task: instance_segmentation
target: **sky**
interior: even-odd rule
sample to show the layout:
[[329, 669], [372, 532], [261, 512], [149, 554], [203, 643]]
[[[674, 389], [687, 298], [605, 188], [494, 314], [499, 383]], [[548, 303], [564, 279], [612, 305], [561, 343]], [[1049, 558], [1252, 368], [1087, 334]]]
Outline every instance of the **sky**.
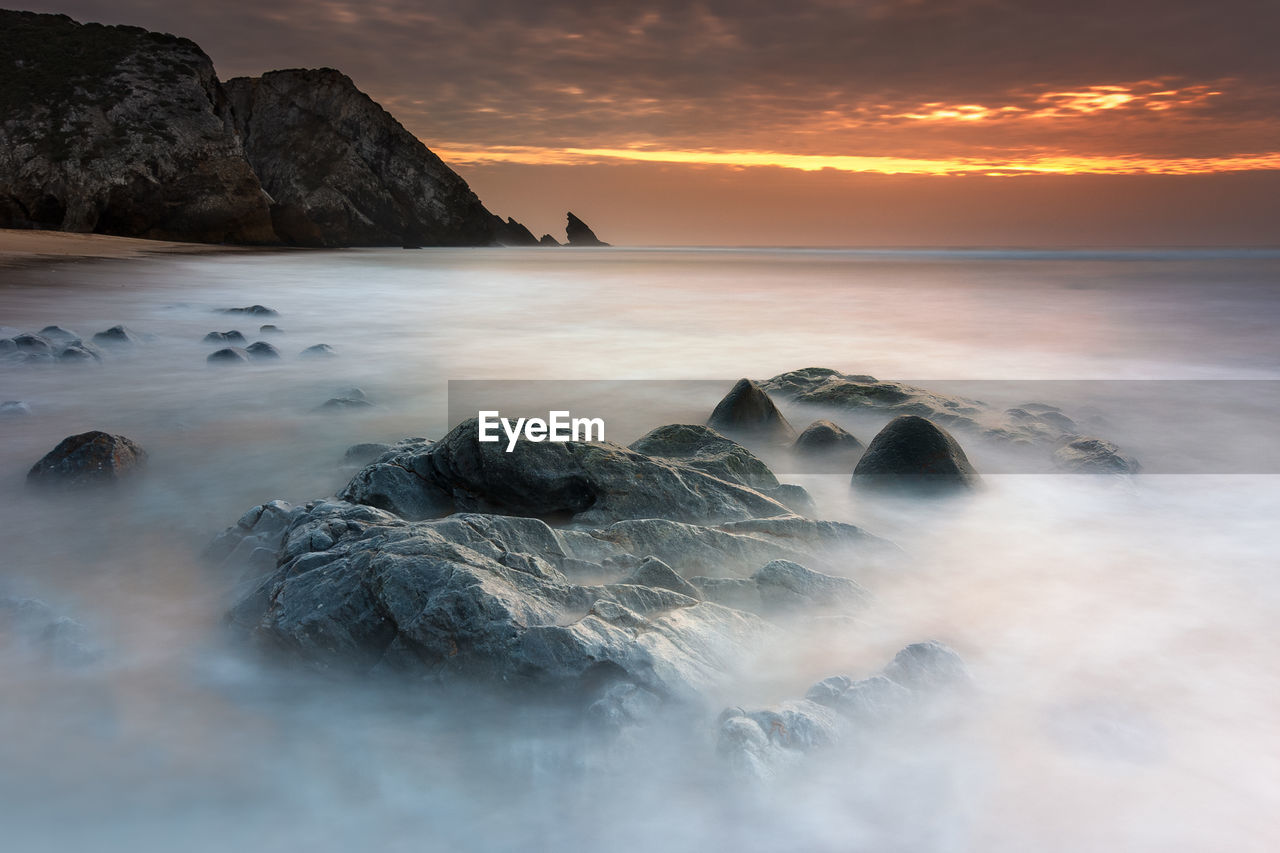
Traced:
[[188, 3], [171, 0], [57, 0], [24, 8], [69, 14], [76, 20], [131, 24], [190, 37], [207, 51], [223, 79], [279, 68], [338, 67], [464, 176], [491, 210], [563, 238], [564, 211], [572, 209], [606, 240], [628, 245], [1102, 245], [1280, 245], [1280, 3], [1275, 0], [736, 0], [469, 0], [465, 2], [246, 0]]

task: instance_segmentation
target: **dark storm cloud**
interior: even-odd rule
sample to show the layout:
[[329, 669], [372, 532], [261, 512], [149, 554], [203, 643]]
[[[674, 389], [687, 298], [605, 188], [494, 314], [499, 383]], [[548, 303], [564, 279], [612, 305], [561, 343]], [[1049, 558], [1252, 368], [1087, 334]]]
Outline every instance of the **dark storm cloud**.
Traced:
[[[1093, 152], [1212, 157], [1274, 147], [1280, 76], [1273, 50], [1280, 32], [1280, 5], [1272, 0], [1086, 0], [1047, 2], [1004, 0], [832, 0], [668, 2], [477, 0], [470, 2], [329, 2], [225, 0], [212, 4], [178, 4], [141, 0], [68, 0], [31, 6], [39, 11], [61, 11], [81, 20], [136, 24], [190, 36], [210, 52], [224, 77], [290, 66], [338, 66], [426, 140], [481, 145], [608, 147], [647, 143], [667, 147], [926, 156], [950, 147], [1088, 145]], [[1051, 131], [1023, 119], [1044, 105], [1043, 94], [1143, 82], [1178, 91], [1197, 86], [1221, 93], [1165, 112], [1122, 106], [1107, 110], [1106, 123], [1086, 113], [1064, 115]], [[900, 116], [927, 113], [929, 104], [1012, 108], [999, 122], [921, 121]]]

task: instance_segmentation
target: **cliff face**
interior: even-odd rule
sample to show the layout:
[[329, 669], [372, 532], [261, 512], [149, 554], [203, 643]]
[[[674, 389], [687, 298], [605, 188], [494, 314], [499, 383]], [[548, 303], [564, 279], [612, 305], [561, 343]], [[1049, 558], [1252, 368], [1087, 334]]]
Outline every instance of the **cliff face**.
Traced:
[[267, 199], [237, 140], [227, 100], [209, 59], [193, 42], [136, 28], [81, 25], [64, 16], [0, 11], [0, 227], [47, 228], [159, 239], [242, 243], [275, 242]]
[[486, 245], [494, 242], [501, 221], [489, 213], [464, 181], [389, 114], [356, 87], [348, 77], [332, 69], [274, 71], [257, 78], [235, 78], [225, 83], [247, 158], [273, 200], [272, 217], [277, 234], [287, 243], [315, 246], [366, 245]]

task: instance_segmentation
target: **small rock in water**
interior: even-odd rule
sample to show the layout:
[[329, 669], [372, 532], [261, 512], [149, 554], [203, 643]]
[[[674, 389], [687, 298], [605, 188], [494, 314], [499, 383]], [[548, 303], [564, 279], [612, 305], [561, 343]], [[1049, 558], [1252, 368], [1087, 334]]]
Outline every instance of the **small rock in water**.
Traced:
[[247, 346], [246, 351], [250, 357], [258, 360], [271, 359], [280, 359], [280, 352], [272, 345], [263, 341], [259, 341]]
[[278, 334], [283, 333], [283, 330], [273, 324], [260, 325], [259, 332], [262, 334]]
[[1122, 454], [1117, 445], [1104, 439], [1076, 436], [1054, 452], [1053, 461], [1056, 468], [1065, 472], [1095, 474], [1137, 474], [1141, 469], [1140, 463], [1132, 457]]
[[856, 454], [864, 449], [863, 443], [853, 435], [829, 420], [817, 420], [810, 424], [797, 438], [793, 448], [797, 453], [813, 456]]
[[13, 338], [12, 340], [17, 350], [28, 353], [45, 354], [51, 354], [52, 350], [52, 345], [50, 341], [39, 335], [33, 335], [28, 333], [24, 333]]
[[37, 485], [63, 484], [68, 485], [83, 485], [114, 482], [137, 471], [145, 462], [147, 455], [139, 446], [128, 438], [99, 431], [91, 431], [66, 438], [29, 470], [27, 477], [28, 484]]
[[87, 362], [100, 361], [101, 357], [92, 349], [88, 346], [78, 341], [65, 347], [58, 353], [57, 357], [59, 361], [68, 362]]
[[68, 344], [79, 340], [80, 336], [70, 331], [55, 325], [50, 325], [40, 330], [40, 336], [52, 342], [64, 344]]
[[117, 325], [98, 333], [93, 336], [93, 342], [100, 345], [115, 346], [129, 346], [141, 343], [141, 339], [131, 330], [122, 325]]
[[237, 330], [233, 330], [225, 332], [209, 332], [203, 339], [203, 343], [211, 343], [242, 344], [246, 342], [246, 339], [242, 333]]
[[853, 485], [885, 487], [923, 492], [935, 492], [975, 488], [981, 481], [959, 444], [949, 432], [920, 416], [906, 415], [894, 419], [876, 435], [854, 469]]
[[244, 350], [237, 347], [227, 347], [216, 351], [208, 355], [206, 361], [210, 364], [234, 364], [247, 363], [249, 360], [249, 354]]
[[29, 404], [24, 401], [6, 401], [0, 404], [0, 418], [16, 418], [25, 417], [31, 415], [32, 411]]
[[322, 343], [308, 347], [300, 353], [301, 356], [310, 358], [317, 357], [333, 357], [337, 356], [337, 352], [330, 346]]
[[17, 648], [57, 666], [79, 666], [94, 662], [101, 656], [100, 650], [92, 643], [86, 630], [81, 624], [66, 616], [60, 616], [46, 603], [37, 599], [5, 597], [0, 599], [0, 649]]
[[742, 378], [715, 408], [707, 423], [711, 427], [724, 434], [775, 442], [792, 442], [795, 437], [794, 430], [767, 394], [749, 379]]
[[367, 399], [360, 397], [339, 396], [329, 399], [319, 407], [322, 410], [334, 410], [372, 408], [374, 404]]
[[272, 317], [279, 316], [278, 312], [272, 309], [259, 304], [245, 307], [239, 307], [223, 309], [221, 313], [237, 315], [262, 316], [268, 316]]

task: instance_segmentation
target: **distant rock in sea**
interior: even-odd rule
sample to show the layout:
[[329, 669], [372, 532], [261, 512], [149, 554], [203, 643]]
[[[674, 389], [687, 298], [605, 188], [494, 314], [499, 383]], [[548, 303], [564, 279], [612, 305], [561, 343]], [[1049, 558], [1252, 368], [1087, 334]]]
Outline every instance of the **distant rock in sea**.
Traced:
[[551, 234], [543, 234], [539, 241], [539, 244], [545, 246], [559, 246], [561, 245]]
[[566, 234], [569, 246], [587, 246], [606, 247], [611, 245], [598, 239], [592, 230], [580, 219], [571, 212], [567, 212]]
[[385, 110], [357, 88], [350, 78], [334, 69], [276, 70], [255, 78], [232, 78], [225, 85], [246, 156], [273, 200], [271, 216], [276, 232], [285, 243], [307, 246], [384, 245], [490, 245], [496, 238], [496, 219], [463, 180]]
[[509, 217], [504, 221], [499, 217], [495, 217], [495, 240], [499, 245], [515, 247], [539, 245], [539, 241], [528, 228], [521, 223]]
[[229, 104], [208, 56], [192, 41], [136, 28], [80, 24], [65, 16], [0, 10], [0, 57], [5, 58], [0, 106], [0, 227], [55, 229], [157, 239], [205, 242], [275, 243], [268, 200], [243, 154], [232, 123]]

